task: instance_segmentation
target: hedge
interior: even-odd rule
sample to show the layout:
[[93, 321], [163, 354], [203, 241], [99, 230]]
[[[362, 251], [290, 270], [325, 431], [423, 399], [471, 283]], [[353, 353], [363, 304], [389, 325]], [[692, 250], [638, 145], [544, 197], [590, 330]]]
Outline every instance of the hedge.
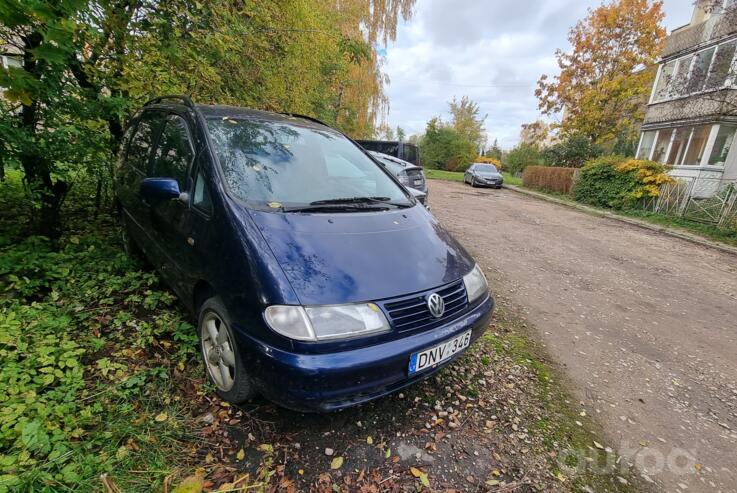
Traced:
[[575, 168], [552, 167], [534, 166], [529, 166], [524, 169], [523, 176], [523, 186], [541, 189], [547, 191], [569, 194], [572, 190], [574, 185], [576, 170]]
[[642, 200], [655, 198], [659, 196], [661, 186], [673, 182], [673, 178], [668, 175], [664, 166], [656, 162], [612, 156], [599, 158], [591, 161], [582, 168], [574, 190], [575, 199], [580, 202], [596, 206], [617, 209], [624, 209], [636, 207]]

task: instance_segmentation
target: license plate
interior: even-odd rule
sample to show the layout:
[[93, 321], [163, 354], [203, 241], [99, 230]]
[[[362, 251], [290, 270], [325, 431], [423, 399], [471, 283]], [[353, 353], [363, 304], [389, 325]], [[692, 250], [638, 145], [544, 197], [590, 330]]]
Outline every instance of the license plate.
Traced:
[[471, 339], [471, 330], [466, 332], [438, 345], [428, 349], [415, 353], [410, 356], [409, 367], [409, 373], [410, 375], [435, 366], [463, 350], [469, 346]]

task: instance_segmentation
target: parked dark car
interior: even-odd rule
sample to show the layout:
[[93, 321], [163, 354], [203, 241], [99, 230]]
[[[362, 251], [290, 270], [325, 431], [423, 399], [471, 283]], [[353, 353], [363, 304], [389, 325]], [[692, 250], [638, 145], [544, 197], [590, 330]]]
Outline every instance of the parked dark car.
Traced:
[[423, 195], [415, 197], [424, 205], [426, 205], [428, 191], [426, 179], [423, 168], [408, 162], [389, 155], [369, 150], [369, 154], [376, 159], [388, 170], [406, 187], [421, 191]]
[[417, 145], [405, 142], [395, 141], [373, 140], [356, 140], [357, 143], [367, 150], [389, 155], [411, 163], [417, 166], [422, 166], [419, 149]]
[[391, 174], [343, 134], [309, 117], [263, 112], [234, 107], [195, 105], [187, 98], [170, 96], [151, 100], [132, 120], [122, 144], [115, 187], [128, 250], [140, 249], [182, 300], [196, 315], [206, 373], [222, 398], [238, 404], [258, 392], [288, 408], [309, 411], [327, 411], [354, 405], [382, 396], [427, 377], [454, 359], [485, 331], [494, 305], [483, 273], [468, 254]]
[[474, 187], [481, 186], [490, 186], [498, 189], [502, 187], [503, 183], [503, 176], [493, 164], [479, 163], [474, 163], [468, 168], [464, 174], [464, 182], [469, 184]]

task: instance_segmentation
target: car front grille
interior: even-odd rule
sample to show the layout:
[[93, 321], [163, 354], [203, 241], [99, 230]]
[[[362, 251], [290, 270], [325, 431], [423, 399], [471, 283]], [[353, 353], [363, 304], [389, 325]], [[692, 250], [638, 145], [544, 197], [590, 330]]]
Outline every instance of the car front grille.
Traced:
[[[411, 296], [384, 302], [383, 306], [394, 328], [400, 332], [413, 330], [434, 328], [445, 324], [453, 319], [467, 308], [468, 302], [464, 284], [461, 280], [437, 289]], [[427, 306], [427, 297], [434, 292], [439, 294], [443, 298], [445, 305], [444, 313], [439, 319], [432, 316]]]

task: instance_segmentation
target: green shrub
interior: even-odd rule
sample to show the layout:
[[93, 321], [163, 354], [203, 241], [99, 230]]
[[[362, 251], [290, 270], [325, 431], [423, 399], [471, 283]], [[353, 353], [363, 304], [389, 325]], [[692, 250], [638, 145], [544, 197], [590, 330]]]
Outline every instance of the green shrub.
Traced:
[[614, 156], [595, 159], [583, 167], [574, 189], [574, 196], [577, 201], [600, 207], [619, 209], [631, 208], [644, 198], [658, 197], [661, 185], [672, 182], [672, 178], [667, 174], [665, 168], [657, 162], [638, 160]]
[[523, 172], [527, 166], [538, 166], [543, 164], [542, 156], [539, 149], [536, 145], [521, 143], [511, 150], [503, 159], [503, 169], [514, 175], [514, 174]]
[[581, 168], [586, 162], [603, 154], [603, 149], [599, 146], [591, 142], [587, 137], [580, 135], [571, 135], [565, 140], [546, 148], [542, 152], [542, 158], [547, 166], [554, 166], [574, 168]]

